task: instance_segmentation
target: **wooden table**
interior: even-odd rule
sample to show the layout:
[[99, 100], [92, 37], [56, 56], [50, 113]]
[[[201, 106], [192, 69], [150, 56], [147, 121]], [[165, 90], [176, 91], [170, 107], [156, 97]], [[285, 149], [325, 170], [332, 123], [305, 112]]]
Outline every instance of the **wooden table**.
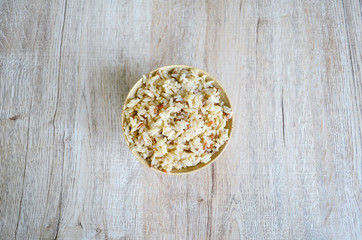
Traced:
[[[312, 239], [362, 239], [361, 195], [362, 173], [362, 31], [361, 2], [357, 0], [291, 1], [148, 1], [144, 0], [130, 1], [86, 0], [82, 1], [0, 0], [0, 239]], [[121, 130], [121, 107], [128, 91], [141, 76], [152, 69], [171, 64], [186, 64], [204, 69], [219, 79], [230, 95], [234, 109], [236, 122], [233, 136], [225, 153], [216, 163], [198, 173], [182, 176], [168, 176], [156, 173], [142, 166], [127, 148]]]

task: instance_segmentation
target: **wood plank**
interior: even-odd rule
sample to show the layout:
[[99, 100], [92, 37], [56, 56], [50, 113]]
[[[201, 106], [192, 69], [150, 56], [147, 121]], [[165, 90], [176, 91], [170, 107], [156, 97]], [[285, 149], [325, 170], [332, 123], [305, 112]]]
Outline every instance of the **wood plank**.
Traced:
[[[1, 105], [1, 171], [1, 217], [1, 238], [7, 239], [14, 238], [40, 237], [43, 224], [49, 232], [56, 232], [59, 211], [58, 207], [60, 187], [57, 183], [61, 178], [59, 149], [61, 149], [60, 139], [57, 135], [53, 120], [56, 103], [57, 90], [56, 86], [59, 76], [61, 36], [61, 30], [64, 18], [64, 4], [49, 4], [45, 2], [35, 2], [29, 5], [17, 4], [13, 2], [2, 2], [1, 13], [1, 72]], [[47, 222], [43, 222], [45, 214], [49, 217]], [[47, 238], [47, 234], [42, 236]]]

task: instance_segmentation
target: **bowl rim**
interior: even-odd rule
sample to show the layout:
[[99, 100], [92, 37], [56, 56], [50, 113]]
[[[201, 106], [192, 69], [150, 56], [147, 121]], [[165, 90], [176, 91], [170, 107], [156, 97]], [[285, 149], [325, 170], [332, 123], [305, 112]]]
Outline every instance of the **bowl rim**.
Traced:
[[[151, 169], [156, 172], [168, 175], [184, 175], [194, 173], [206, 168], [216, 161], [220, 157], [227, 147], [231, 139], [234, 126], [235, 115], [233, 114], [231, 120], [231, 124], [228, 135], [229, 139], [226, 143], [222, 146], [223, 148], [212, 154], [216, 154], [218, 155], [206, 163], [199, 163], [197, 165], [181, 169], [195, 168], [188, 171], [176, 172], [172, 172], [174, 169], [169, 172], [165, 172], [156, 168], [148, 166], [150, 164], [146, 164], [147, 160], [143, 159], [140, 155], [133, 151], [132, 151], [129, 143], [126, 137], [123, 126], [124, 125], [125, 117], [124, 111], [129, 100], [131, 95], [134, 93], [135, 89], [141, 87], [137, 85], [144, 80], [142, 76], [133, 86], [129, 91], [126, 97], [122, 108], [121, 121], [121, 125], [123, 136], [128, 147], [131, 152], [137, 159], [143, 165], [149, 169]], [[196, 69], [200, 72], [204, 74], [209, 78], [216, 82], [219, 88], [221, 89], [230, 105], [232, 112], [234, 112], [230, 98], [226, 91], [219, 81], [213, 76], [207, 72], [197, 67], [186, 65], [175, 64], [177, 65], [169, 65], [157, 68], [150, 71], [143, 76], [148, 76], [148, 75], [160, 70], [176, 68], [187, 68]], [[204, 166], [196, 167], [201, 164]]]

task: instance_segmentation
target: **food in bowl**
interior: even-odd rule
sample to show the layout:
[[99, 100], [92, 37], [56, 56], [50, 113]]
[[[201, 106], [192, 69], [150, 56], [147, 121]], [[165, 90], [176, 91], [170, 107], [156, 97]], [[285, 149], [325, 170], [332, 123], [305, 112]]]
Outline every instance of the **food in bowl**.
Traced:
[[123, 129], [131, 150], [137, 152], [141, 157], [149, 162], [149, 166], [167, 172], [173, 169], [180, 169], [195, 166], [200, 163], [210, 162], [212, 154], [216, 153], [229, 139], [229, 131], [226, 127], [226, 123], [232, 118], [232, 109], [221, 100], [219, 89], [213, 86], [214, 81], [207, 78], [205, 74], [194, 68], [176, 67], [169, 70], [158, 70], [144, 77], [142, 84], [136, 91], [135, 96], [126, 103], [124, 111]]

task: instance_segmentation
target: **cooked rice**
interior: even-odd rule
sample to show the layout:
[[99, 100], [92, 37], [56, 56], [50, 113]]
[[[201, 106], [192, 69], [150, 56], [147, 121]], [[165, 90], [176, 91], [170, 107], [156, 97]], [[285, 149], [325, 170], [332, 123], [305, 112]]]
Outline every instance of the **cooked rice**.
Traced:
[[137, 91], [135, 97], [128, 102], [124, 111], [125, 117], [123, 126], [126, 138], [130, 145], [132, 151], [138, 152], [140, 156], [150, 162], [149, 166], [170, 172], [173, 168], [179, 169], [197, 165], [199, 163], [205, 163], [209, 162], [213, 153], [217, 152], [222, 145], [228, 141], [228, 131], [225, 127], [232, 114], [231, 108], [224, 105], [217, 88], [213, 86], [213, 81], [208, 79], [206, 75], [199, 73], [197, 69], [189, 68], [176, 68], [169, 71], [158, 71], [147, 77], [143, 75], [143, 84]]

